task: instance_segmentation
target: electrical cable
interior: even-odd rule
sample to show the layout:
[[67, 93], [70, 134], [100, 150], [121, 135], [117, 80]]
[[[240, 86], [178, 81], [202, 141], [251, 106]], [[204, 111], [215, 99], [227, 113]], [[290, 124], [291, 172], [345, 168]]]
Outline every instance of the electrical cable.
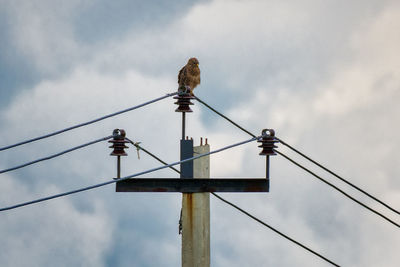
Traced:
[[232, 120], [227, 117], [213, 108], [202, 100], [196, 96], [194, 96], [197, 101], [198, 101], [217, 114], [228, 121], [235, 126], [248, 134], [253, 137], [255, 137], [256, 136], [249, 131], [239, 125]]
[[354, 198], [345, 192], [334, 185], [325, 180], [324, 179], [305, 167], [298, 163], [281, 152], [274, 150], [274, 151], [288, 160], [297, 166], [301, 168], [318, 179], [325, 183], [344, 195], [358, 204], [372, 212], [381, 217], [392, 224], [400, 228], [400, 225], [390, 219], [377, 211], [369, 207], [358, 200]]
[[41, 136], [31, 139], [27, 140], [11, 145], [3, 147], [0, 147], [0, 151], [6, 150], [12, 148], [22, 145], [26, 144], [43, 139], [63, 133], [80, 127], [89, 125], [102, 120], [130, 111], [137, 109], [150, 104], [175, 95], [179, 93], [177, 92], [173, 92], [175, 93], [171, 93], [164, 95], [166, 96], [159, 97], [154, 99], [135, 106], [131, 107], [127, 109], [123, 110], [103, 116], [93, 120], [72, 126], [58, 131]]
[[159, 170], [167, 168], [183, 163], [195, 160], [196, 159], [213, 154], [221, 152], [225, 150], [251, 142], [256, 140], [262, 136], [258, 136], [260, 137], [255, 137], [250, 139], [226, 146], [216, 150], [205, 153], [186, 159], [169, 164], [144, 171], [127, 176], [117, 179], [115, 179], [105, 182], [89, 186], [62, 193], [34, 200], [14, 205], [8, 207], [0, 208], [0, 212], [17, 208], [49, 200], [69, 195], [93, 189], [121, 181], [127, 180], [138, 176], [153, 172]]
[[[329, 173], [347, 184], [367, 196], [376, 201], [390, 210], [398, 214], [400, 214], [397, 210], [393, 208], [381, 200], [373, 196], [364, 190], [345, 179], [317, 162], [299, 151], [288, 144], [281, 139], [275, 137], [279, 142], [291, 149], [308, 160]], [[250, 135], [254, 137], [255, 135], [250, 132], [233, 121], [224, 115], [213, 108], [202, 100], [196, 96], [195, 95], [195, 99], [217, 114], [231, 123], [238, 128]]]
[[222, 201], [238, 210], [254, 220], [265, 226], [276, 233], [283, 237], [299, 246], [317, 256], [331, 264], [335, 266], [341, 266], [325, 257], [311, 249], [306, 246], [283, 233], [271, 226], [254, 216], [242, 209], [236, 205], [224, 199], [218, 195], [212, 192], [210, 193], [214, 195], [214, 196]]
[[[306, 250], [319, 257], [326, 261], [335, 266], [339, 266], [339, 265], [330, 260], [311, 249], [297, 241], [264, 222], [247, 212], [240, 208], [236, 205], [230, 202], [213, 192], [210, 193], [222, 201], [233, 207], [237, 209], [246, 215], [267, 227], [276, 233]], [[147, 150], [133, 142], [130, 139], [126, 138], [127, 140], [138, 148], [142, 150], [149, 155], [158, 161], [164, 164], [164, 165], [168, 165], [169, 164], [165, 162]], [[181, 173], [180, 171], [176, 169], [171, 166], [170, 168], [179, 174]]]
[[[158, 157], [141, 146], [140, 146], [138, 142], [134, 142], [128, 138], [124, 138], [128, 141], [138, 149], [143, 151], [161, 163], [165, 165], [167, 165], [169, 164], [162, 160]], [[176, 172], [180, 174], [180, 171], [179, 171], [175, 168], [171, 166], [170, 168]]]
[[0, 169], [0, 174], [8, 172], [22, 168], [36, 163], [54, 158], [73, 151], [99, 142], [107, 140], [113, 137], [112, 135], [110, 136], [104, 137], [87, 143], [71, 148], [55, 154], [42, 158], [29, 162], [13, 167], [7, 169], [1, 170]]
[[369, 197], [397, 214], [400, 214], [400, 212], [397, 210], [393, 208], [384, 202], [373, 196], [364, 190], [353, 184], [340, 176], [322, 165], [309, 157], [303, 153], [291, 146], [279, 138], [276, 138], [280, 143], [286, 146], [295, 152], [308, 160], [324, 170], [342, 181], [355, 189]]

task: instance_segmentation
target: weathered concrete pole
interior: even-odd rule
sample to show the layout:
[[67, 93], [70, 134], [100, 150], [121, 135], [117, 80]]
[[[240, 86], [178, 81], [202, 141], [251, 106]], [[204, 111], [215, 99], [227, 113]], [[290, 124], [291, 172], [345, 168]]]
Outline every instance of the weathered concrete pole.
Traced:
[[[182, 267], [210, 267], [210, 208], [209, 193], [183, 193], [182, 204]], [[209, 156], [207, 156], [194, 160], [193, 165], [193, 178], [210, 178], [210, 163]], [[200, 154], [210, 152], [210, 147], [207, 143], [206, 145], [201, 145], [193, 148], [193, 152], [194, 156]]]

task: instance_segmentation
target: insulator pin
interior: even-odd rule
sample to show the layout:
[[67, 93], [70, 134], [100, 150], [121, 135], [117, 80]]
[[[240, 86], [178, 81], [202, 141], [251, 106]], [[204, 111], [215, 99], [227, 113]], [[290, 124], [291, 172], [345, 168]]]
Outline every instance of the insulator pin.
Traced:
[[272, 129], [266, 129], [262, 130], [262, 138], [256, 142], [262, 143], [258, 147], [262, 148], [262, 151], [258, 154], [260, 155], [264, 155], [268, 156], [275, 155], [277, 154], [274, 152], [275, 147], [276, 148], [278, 147], [274, 144], [279, 142], [275, 137], [275, 131]]

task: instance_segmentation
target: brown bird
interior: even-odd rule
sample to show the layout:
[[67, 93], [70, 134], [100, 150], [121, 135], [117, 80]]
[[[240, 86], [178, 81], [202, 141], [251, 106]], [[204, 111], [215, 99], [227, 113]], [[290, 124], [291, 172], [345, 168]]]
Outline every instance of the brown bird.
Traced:
[[185, 66], [179, 71], [178, 78], [178, 82], [179, 86], [178, 91], [184, 91], [185, 89], [189, 90], [190, 94], [193, 95], [193, 91], [195, 87], [199, 84], [200, 84], [200, 76], [199, 61], [195, 58], [190, 58]]

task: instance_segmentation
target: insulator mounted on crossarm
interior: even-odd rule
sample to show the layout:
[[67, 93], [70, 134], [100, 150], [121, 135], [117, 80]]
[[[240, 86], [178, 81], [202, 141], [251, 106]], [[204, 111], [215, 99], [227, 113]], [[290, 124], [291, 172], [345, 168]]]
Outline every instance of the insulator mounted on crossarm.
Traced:
[[110, 154], [110, 155], [115, 156], [125, 156], [129, 155], [125, 152], [125, 148], [129, 148], [125, 144], [130, 142], [124, 137], [126, 137], [126, 133], [125, 130], [121, 129], [115, 129], [113, 132], [113, 139], [107, 142], [111, 143], [113, 144], [109, 147], [112, 148], [113, 148], [113, 150]]
[[258, 147], [262, 148], [262, 150], [259, 154], [259, 155], [266, 156], [266, 178], [269, 179], [270, 175], [270, 166], [269, 168], [270, 162], [269, 157], [272, 156], [276, 155], [276, 152], [273, 150], [278, 147], [275, 144], [280, 141], [278, 141], [275, 137], [275, 131], [272, 129], [263, 129], [262, 132], [262, 136], [257, 142], [262, 143]]
[[257, 147], [263, 148], [262, 149], [262, 151], [258, 154], [260, 155], [264, 155], [269, 156], [276, 155], [275, 151], [273, 150], [278, 147], [275, 144], [279, 142], [275, 137], [275, 131], [272, 129], [263, 129], [262, 132], [262, 138], [257, 141], [258, 142], [262, 144]]

